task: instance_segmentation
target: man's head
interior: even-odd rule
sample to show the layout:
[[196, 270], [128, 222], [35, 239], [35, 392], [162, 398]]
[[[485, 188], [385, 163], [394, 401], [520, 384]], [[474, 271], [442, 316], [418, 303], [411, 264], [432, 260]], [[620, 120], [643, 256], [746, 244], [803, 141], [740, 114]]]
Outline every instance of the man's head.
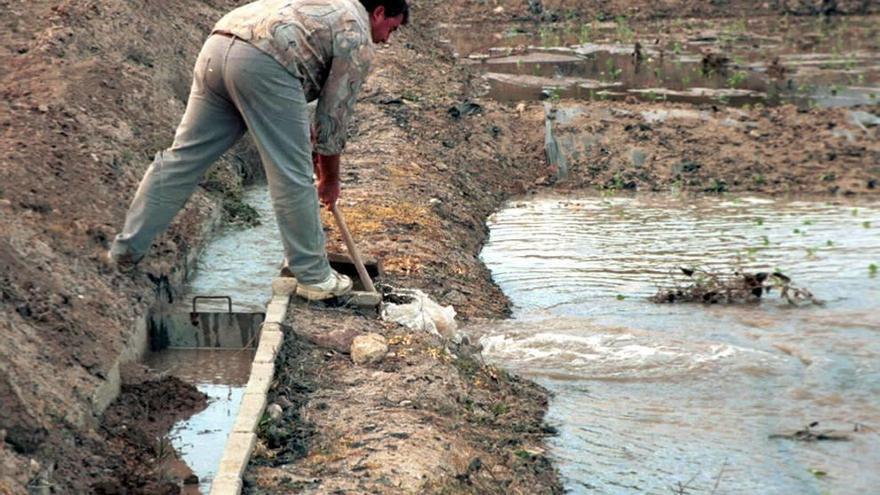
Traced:
[[369, 14], [370, 20], [372, 41], [375, 43], [386, 43], [390, 37], [390, 34], [396, 30], [398, 26], [408, 24], [408, 6], [405, 0], [360, 0]]

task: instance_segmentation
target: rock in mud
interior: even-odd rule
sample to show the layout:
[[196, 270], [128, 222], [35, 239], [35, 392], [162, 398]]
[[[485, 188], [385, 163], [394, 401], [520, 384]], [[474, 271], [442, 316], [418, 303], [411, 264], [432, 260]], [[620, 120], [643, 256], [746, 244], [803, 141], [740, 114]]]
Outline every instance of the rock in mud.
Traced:
[[381, 361], [388, 352], [388, 347], [386, 339], [382, 336], [371, 332], [370, 334], [362, 335], [355, 338], [351, 346], [351, 356], [353, 361], [357, 364], [362, 364], [375, 363]]
[[266, 411], [268, 415], [272, 421], [276, 421], [280, 419], [283, 414], [283, 409], [279, 404], [273, 403], [267, 407]]

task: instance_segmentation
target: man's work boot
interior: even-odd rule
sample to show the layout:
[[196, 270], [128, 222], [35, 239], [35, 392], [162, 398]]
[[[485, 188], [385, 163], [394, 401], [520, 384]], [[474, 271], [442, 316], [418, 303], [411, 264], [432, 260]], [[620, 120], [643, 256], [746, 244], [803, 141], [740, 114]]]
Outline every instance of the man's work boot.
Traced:
[[307, 284], [299, 283], [296, 288], [296, 294], [308, 300], [313, 301], [322, 300], [347, 294], [352, 291], [353, 283], [348, 276], [337, 273], [335, 270], [331, 270], [330, 274], [327, 279], [321, 282], [313, 284]]

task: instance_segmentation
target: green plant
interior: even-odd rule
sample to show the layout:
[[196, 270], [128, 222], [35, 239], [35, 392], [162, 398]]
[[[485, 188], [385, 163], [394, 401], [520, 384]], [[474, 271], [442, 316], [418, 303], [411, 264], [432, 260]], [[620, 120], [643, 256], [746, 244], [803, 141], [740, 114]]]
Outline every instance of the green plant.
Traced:
[[737, 71], [727, 79], [727, 83], [729, 87], [734, 88], [740, 85], [746, 81], [748, 77], [748, 73], [744, 71]]
[[507, 404], [503, 403], [497, 403], [492, 406], [492, 411], [495, 416], [501, 416], [509, 412], [510, 408]]
[[539, 35], [541, 40], [542, 46], [546, 48], [548, 47], [555, 46], [560, 44], [560, 38], [558, 34], [554, 32], [552, 28], [548, 26], [544, 26], [539, 30]]
[[615, 30], [616, 37], [618, 40], [628, 42], [634, 40], [634, 32], [628, 24], [627, 18], [624, 16], [619, 16], [615, 18], [616, 27]]
[[718, 178], [713, 178], [710, 183], [708, 187], [706, 188], [706, 192], [710, 192], [721, 193], [725, 192], [728, 190], [726, 182], [722, 180], [716, 179]]
[[680, 42], [676, 40], [673, 45], [673, 46], [672, 50], [675, 55], [680, 55], [682, 52], [682, 46]]
[[873, 263], [871, 263], [868, 268], [869, 274], [870, 277], [874, 277], [876, 276], [878, 272], [878, 268], [877, 264]]
[[580, 44], [585, 44], [589, 43], [592, 39], [593, 35], [593, 28], [592, 23], [585, 23], [580, 26], [577, 38]]

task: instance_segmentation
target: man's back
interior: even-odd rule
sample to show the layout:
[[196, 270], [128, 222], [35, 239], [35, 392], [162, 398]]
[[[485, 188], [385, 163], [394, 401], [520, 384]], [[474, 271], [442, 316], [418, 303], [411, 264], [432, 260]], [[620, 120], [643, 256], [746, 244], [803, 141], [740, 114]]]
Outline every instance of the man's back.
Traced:
[[368, 14], [358, 0], [258, 0], [234, 10], [222, 18], [214, 27], [213, 32], [232, 34], [250, 43], [273, 57], [295, 76], [302, 80], [306, 97], [310, 101], [318, 97], [326, 81], [332, 58], [341, 51], [357, 51], [356, 57], [364, 59], [362, 63], [368, 66], [372, 47]]

